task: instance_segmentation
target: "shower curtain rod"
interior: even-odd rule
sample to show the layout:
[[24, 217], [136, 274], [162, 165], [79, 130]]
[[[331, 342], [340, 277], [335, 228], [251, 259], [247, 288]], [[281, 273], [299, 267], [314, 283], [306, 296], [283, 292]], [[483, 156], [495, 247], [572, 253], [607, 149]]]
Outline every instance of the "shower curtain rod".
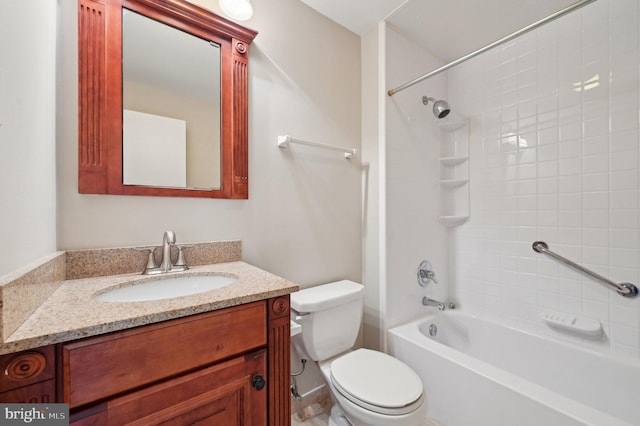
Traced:
[[573, 4], [540, 20], [510, 34], [479, 49], [430, 72], [402, 85], [387, 91], [388, 96], [392, 96], [397, 93], [427, 79], [445, 71], [478, 55], [493, 48], [518, 37], [556, 19], [597, 0], [581, 0]]

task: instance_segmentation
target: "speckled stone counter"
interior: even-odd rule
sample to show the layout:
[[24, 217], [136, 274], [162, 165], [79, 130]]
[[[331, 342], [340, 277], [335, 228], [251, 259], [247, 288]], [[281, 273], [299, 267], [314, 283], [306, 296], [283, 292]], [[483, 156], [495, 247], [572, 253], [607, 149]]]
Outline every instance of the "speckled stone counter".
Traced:
[[[238, 260], [236, 261], [195, 266], [187, 271], [156, 276], [145, 276], [135, 273], [65, 280], [57, 283], [57, 288], [13, 331], [6, 333], [0, 347], [0, 355], [72, 340], [219, 309], [288, 294], [299, 289], [297, 285], [285, 279]], [[233, 284], [217, 289], [193, 295], [160, 300], [140, 302], [102, 302], [95, 300], [93, 296], [108, 289], [152, 280], [189, 275], [224, 275], [238, 278]], [[3, 310], [12, 310], [9, 300], [4, 300]]]

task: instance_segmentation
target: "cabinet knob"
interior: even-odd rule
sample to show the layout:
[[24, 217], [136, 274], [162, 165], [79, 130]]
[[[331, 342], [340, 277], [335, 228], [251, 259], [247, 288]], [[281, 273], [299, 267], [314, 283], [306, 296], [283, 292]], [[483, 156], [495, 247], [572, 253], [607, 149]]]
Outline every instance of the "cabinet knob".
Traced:
[[266, 383], [262, 375], [259, 374], [252, 377], [252, 385], [255, 389], [259, 391], [263, 389], [265, 387]]

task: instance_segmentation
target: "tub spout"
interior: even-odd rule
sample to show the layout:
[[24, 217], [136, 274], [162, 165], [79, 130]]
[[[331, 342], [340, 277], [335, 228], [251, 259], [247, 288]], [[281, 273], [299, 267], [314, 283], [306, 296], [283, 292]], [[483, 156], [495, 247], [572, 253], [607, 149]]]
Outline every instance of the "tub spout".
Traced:
[[438, 310], [443, 311], [447, 308], [446, 307], [445, 303], [429, 298], [425, 297], [423, 297], [422, 302], [423, 305], [428, 306], [433, 306], [437, 307]]

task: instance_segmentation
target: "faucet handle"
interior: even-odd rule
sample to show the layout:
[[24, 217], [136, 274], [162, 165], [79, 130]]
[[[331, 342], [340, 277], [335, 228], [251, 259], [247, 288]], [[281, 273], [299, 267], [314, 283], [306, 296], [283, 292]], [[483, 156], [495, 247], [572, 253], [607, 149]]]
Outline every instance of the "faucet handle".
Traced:
[[145, 246], [143, 247], [134, 247], [134, 250], [141, 251], [148, 251], [148, 254], [147, 263], [143, 272], [144, 273], [150, 270], [158, 267], [155, 261], [154, 252], [155, 254], [155, 246]]
[[425, 260], [420, 263], [418, 268], [417, 277], [418, 282], [421, 287], [426, 287], [429, 282], [432, 281], [438, 285], [438, 281], [435, 276], [432, 266], [429, 261]]
[[181, 245], [176, 244], [178, 251], [178, 257], [175, 265], [174, 266], [180, 267], [184, 267], [184, 269], [188, 269], [187, 268], [186, 262], [184, 257], [183, 248], [190, 248], [195, 246], [195, 244], [179, 244]]

